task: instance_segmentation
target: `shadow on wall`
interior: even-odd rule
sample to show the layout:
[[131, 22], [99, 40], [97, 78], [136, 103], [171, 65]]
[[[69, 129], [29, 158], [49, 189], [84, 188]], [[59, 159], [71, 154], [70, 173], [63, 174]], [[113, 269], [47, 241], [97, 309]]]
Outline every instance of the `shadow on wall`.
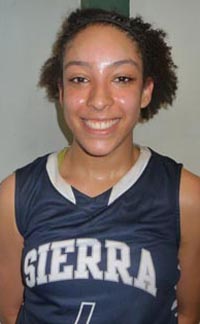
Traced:
[[70, 146], [72, 144], [73, 136], [71, 131], [67, 125], [64, 119], [63, 109], [58, 102], [55, 105], [57, 115], [57, 119], [59, 127], [61, 130], [66, 139]]

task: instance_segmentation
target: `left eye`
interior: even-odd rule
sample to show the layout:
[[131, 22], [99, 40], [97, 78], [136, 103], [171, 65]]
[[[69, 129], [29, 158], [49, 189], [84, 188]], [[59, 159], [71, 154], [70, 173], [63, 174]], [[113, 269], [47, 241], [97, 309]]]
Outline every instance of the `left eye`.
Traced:
[[87, 83], [88, 81], [86, 78], [82, 77], [73, 77], [75, 78], [71, 78], [70, 81], [70, 82], [74, 83], [78, 83], [76, 84], [81, 83]]
[[118, 83], [128, 83], [134, 80], [133, 79], [133, 78], [125, 76], [120, 76], [114, 79], [114, 81]]

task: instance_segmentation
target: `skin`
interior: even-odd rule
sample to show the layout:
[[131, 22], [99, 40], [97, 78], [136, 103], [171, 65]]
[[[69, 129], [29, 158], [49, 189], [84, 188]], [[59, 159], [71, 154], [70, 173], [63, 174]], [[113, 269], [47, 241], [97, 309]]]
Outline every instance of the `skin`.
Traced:
[[23, 287], [21, 279], [20, 265], [21, 261], [21, 254], [23, 246], [23, 240], [17, 229], [15, 222], [14, 202], [15, 180], [14, 174], [12, 175], [2, 182], [0, 186], [0, 319], [1, 323], [10, 324], [15, 324], [18, 312], [23, 300]]
[[[133, 145], [133, 129], [137, 123], [140, 113], [140, 109], [146, 107], [150, 101], [153, 88], [153, 82], [150, 78], [144, 82], [142, 75], [143, 68], [142, 61], [136, 46], [124, 33], [111, 26], [97, 26], [89, 27], [78, 34], [66, 50], [64, 61], [63, 83], [60, 87], [60, 102], [63, 107], [65, 119], [74, 136], [72, 146], [65, 159], [61, 173], [66, 180], [81, 191], [91, 196], [97, 195], [118, 181], [134, 163], [139, 154], [138, 148]], [[91, 127], [91, 123], [98, 126], [101, 121], [107, 124], [111, 123], [110, 127], [103, 129], [95, 129]], [[72, 173], [67, 171], [72, 167]], [[87, 182], [83, 180], [87, 176]], [[83, 184], [88, 183], [86, 188]]]
[[[143, 80], [142, 75], [142, 62], [136, 46], [124, 33], [110, 26], [92, 26], [79, 33], [66, 49], [64, 61], [63, 84], [59, 86], [60, 102], [63, 107], [65, 119], [74, 134], [74, 139], [72, 145], [65, 158], [60, 169], [61, 176], [69, 183], [90, 196], [98, 195], [118, 181], [136, 161], [140, 151], [133, 143], [133, 130], [138, 121], [140, 110], [149, 103], [153, 89], [153, 83], [151, 79]], [[183, 169], [181, 176], [180, 193], [180, 204], [181, 238], [179, 256], [181, 271], [181, 278], [177, 286], [179, 311], [178, 324], [197, 324], [200, 318], [200, 241], [199, 237], [200, 223], [200, 178]], [[11, 175], [0, 185], [0, 313], [1, 321], [5, 324], [14, 324], [21, 304], [23, 300], [23, 287], [20, 274], [20, 264], [23, 240], [18, 231], [15, 222], [14, 199], [15, 176]], [[87, 182], [87, 186], [82, 185]]]

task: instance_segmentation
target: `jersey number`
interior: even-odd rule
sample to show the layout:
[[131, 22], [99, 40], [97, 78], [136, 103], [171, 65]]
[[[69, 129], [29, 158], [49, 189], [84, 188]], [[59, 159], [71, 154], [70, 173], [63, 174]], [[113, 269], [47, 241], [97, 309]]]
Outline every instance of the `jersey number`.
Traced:
[[96, 303], [92, 302], [82, 302], [80, 306], [78, 314], [74, 324], [89, 324], [94, 310], [95, 306]]

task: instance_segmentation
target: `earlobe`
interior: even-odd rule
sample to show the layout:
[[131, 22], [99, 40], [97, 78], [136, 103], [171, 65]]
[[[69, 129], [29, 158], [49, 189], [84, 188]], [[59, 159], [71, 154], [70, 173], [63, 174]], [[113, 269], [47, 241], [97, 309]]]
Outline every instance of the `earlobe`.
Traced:
[[141, 104], [141, 109], [146, 108], [151, 101], [153, 91], [154, 87], [154, 83], [152, 78], [147, 78], [144, 85], [143, 90]]
[[59, 97], [59, 102], [62, 108], [63, 104], [63, 85], [61, 81], [58, 82]]

